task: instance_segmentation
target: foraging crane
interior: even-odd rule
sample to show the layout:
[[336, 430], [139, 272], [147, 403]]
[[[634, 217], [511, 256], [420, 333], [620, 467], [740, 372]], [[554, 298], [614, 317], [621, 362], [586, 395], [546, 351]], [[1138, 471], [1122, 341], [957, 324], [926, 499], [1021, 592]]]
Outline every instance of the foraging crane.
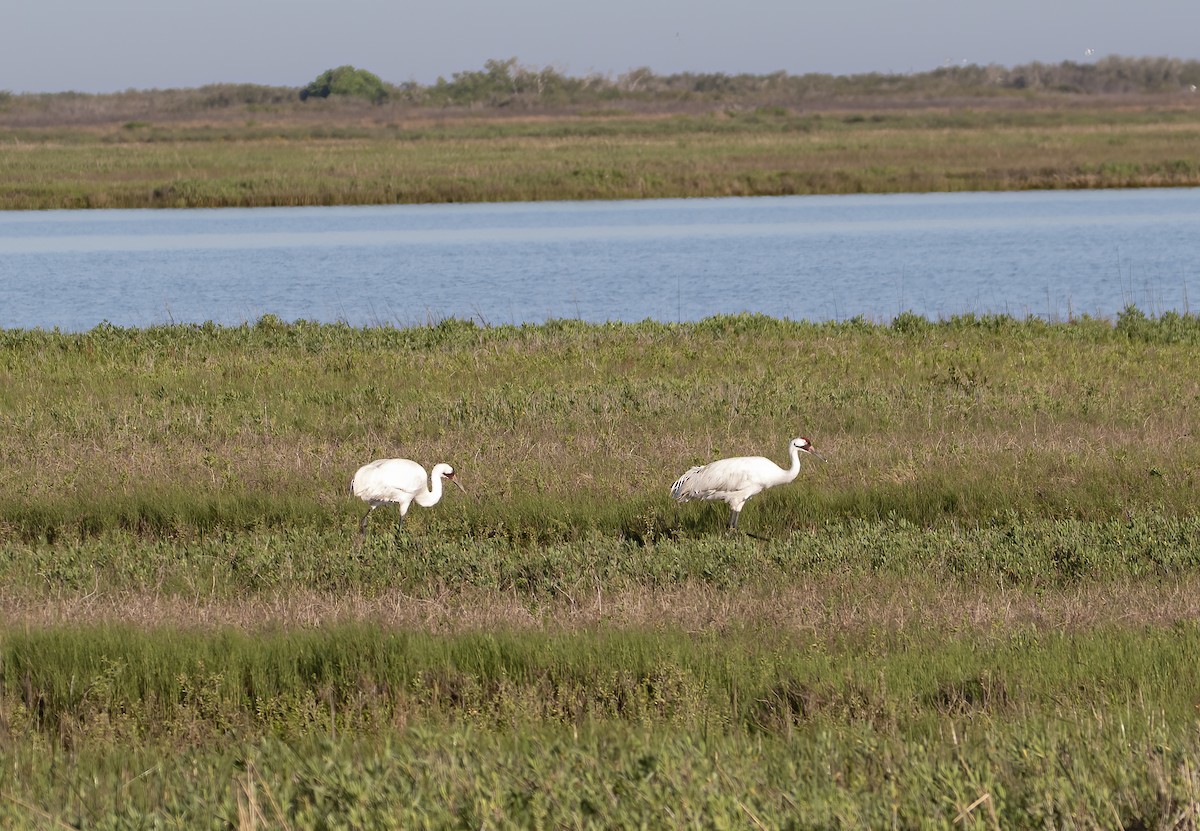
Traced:
[[696, 500], [723, 500], [731, 507], [728, 530], [736, 531], [741, 510], [748, 499], [767, 488], [792, 482], [800, 471], [800, 453], [810, 453], [824, 460], [806, 437], [798, 437], [791, 441], [789, 447], [791, 465], [786, 471], [769, 459], [759, 456], [736, 457], [717, 460], [705, 465], [692, 467], [678, 478], [671, 487], [671, 496], [680, 503]]
[[431, 507], [440, 500], [443, 492], [442, 483], [443, 479], [451, 481], [465, 492], [465, 488], [457, 481], [453, 466], [441, 462], [433, 468], [431, 475], [432, 484], [427, 486], [426, 470], [416, 462], [406, 459], [380, 459], [360, 467], [351, 481], [349, 492], [371, 505], [360, 524], [360, 533], [365, 541], [367, 521], [370, 515], [377, 507], [387, 504], [397, 504], [400, 511], [400, 519], [397, 525], [398, 532], [412, 501], [423, 507]]

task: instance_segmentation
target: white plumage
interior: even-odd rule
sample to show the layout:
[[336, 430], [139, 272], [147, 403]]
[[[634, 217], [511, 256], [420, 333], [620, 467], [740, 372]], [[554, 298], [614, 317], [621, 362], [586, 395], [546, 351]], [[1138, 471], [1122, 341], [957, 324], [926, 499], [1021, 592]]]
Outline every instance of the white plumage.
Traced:
[[412, 502], [424, 507], [431, 507], [439, 501], [443, 493], [443, 479], [453, 482], [464, 492], [451, 465], [444, 463], [437, 463], [428, 479], [425, 469], [419, 464], [407, 459], [380, 459], [360, 467], [351, 481], [350, 492], [371, 506], [360, 523], [360, 532], [365, 539], [367, 521], [371, 513], [380, 505], [397, 504], [400, 511], [399, 529]]
[[737, 530], [739, 514], [747, 500], [765, 489], [793, 481], [800, 471], [800, 453], [810, 453], [822, 458], [807, 438], [799, 437], [791, 441], [789, 447], [791, 466], [785, 470], [769, 459], [759, 456], [734, 457], [718, 460], [705, 465], [692, 467], [678, 478], [671, 487], [671, 496], [680, 503], [696, 500], [723, 500], [731, 507], [728, 528]]

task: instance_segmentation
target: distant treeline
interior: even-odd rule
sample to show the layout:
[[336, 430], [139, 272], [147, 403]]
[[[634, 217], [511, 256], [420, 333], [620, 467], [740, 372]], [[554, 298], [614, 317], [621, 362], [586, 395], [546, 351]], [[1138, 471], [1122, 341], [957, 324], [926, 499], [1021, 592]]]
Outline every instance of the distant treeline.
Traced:
[[1032, 63], [1012, 67], [968, 65], [949, 66], [923, 72], [840, 75], [813, 73], [794, 75], [781, 71], [769, 74], [681, 73], [661, 75], [644, 66], [613, 77], [597, 74], [573, 77], [551, 67], [529, 67], [514, 58], [486, 60], [483, 69], [458, 72], [427, 85], [412, 81], [396, 84], [385, 82], [368, 71], [348, 66], [328, 70], [304, 87], [282, 87], [247, 84], [210, 85], [190, 90], [136, 90], [104, 95], [73, 93], [16, 94], [0, 91], [0, 114], [49, 108], [81, 99], [155, 97], [178, 108], [219, 108], [239, 105], [266, 106], [328, 97], [361, 98], [373, 103], [430, 108], [448, 107], [541, 109], [634, 104], [741, 104], [753, 106], [800, 106], [812, 101], [846, 97], [946, 98], [1012, 95], [1031, 92], [1086, 95], [1193, 93], [1200, 84], [1200, 61], [1160, 57], [1109, 57], [1090, 62]]
[[645, 67], [634, 69], [613, 79], [600, 75], [569, 77], [551, 68], [534, 69], [520, 65], [516, 59], [487, 61], [483, 70], [462, 72], [427, 86], [409, 82], [392, 88], [388, 96], [423, 105], [563, 105], [625, 100], [703, 100], [722, 102], [741, 100], [774, 104], [799, 103], [809, 98], [895, 94], [941, 96], [1032, 90], [1088, 94], [1145, 93], [1191, 90], [1200, 83], [1200, 62], [1175, 59], [1109, 57], [1090, 63], [1065, 62], [1055, 65], [1033, 63], [1011, 68], [972, 65], [948, 67], [917, 73], [874, 73], [839, 76], [815, 73], [792, 75], [782, 71], [765, 75], [712, 73], [679, 73], [662, 76]]

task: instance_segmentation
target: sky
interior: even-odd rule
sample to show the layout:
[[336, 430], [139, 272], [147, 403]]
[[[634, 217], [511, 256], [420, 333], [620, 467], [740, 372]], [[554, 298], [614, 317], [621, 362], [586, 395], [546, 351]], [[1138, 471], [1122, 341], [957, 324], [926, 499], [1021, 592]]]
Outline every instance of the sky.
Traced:
[[1200, 0], [719, 0], [230, 0], [16, 0], [0, 20], [0, 89], [15, 93], [76, 91], [89, 93], [197, 87], [221, 82], [301, 87], [327, 69], [347, 64], [371, 71], [388, 83], [431, 83], [459, 72], [482, 69], [486, 60], [515, 58], [522, 67], [554, 69], [575, 78], [598, 73], [612, 78], [644, 66], [661, 75], [679, 72], [834, 74], [924, 72], [950, 63], [1011, 66], [1032, 62], [1092, 61], [1108, 55], [1200, 59]]

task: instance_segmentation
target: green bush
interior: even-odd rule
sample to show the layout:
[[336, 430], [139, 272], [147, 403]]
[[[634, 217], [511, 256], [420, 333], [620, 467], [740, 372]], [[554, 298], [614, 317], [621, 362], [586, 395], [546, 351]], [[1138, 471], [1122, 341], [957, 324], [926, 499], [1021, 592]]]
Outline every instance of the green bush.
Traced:
[[350, 65], [346, 65], [333, 69], [327, 70], [301, 90], [300, 95], [301, 101], [311, 97], [328, 98], [331, 94], [364, 98], [377, 104], [386, 100], [388, 96], [387, 88], [378, 76], [366, 70], [356, 68]]

